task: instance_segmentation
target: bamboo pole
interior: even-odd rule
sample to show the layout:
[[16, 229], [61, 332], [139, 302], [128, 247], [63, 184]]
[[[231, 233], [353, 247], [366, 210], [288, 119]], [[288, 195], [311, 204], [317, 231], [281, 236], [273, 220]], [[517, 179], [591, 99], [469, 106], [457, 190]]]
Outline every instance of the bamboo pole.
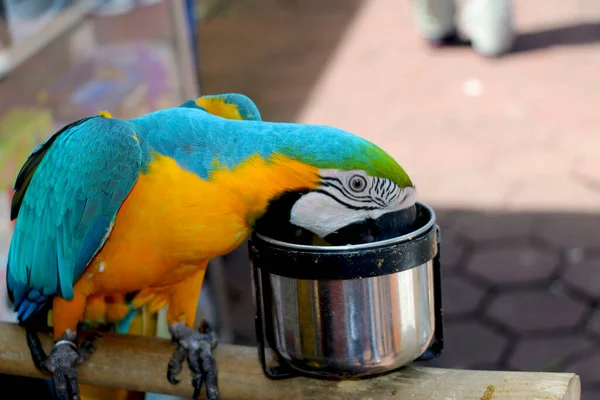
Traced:
[[[255, 348], [222, 344], [216, 349], [215, 354], [217, 361], [221, 399], [255, 400], [304, 399], [326, 400], [351, 399], [409, 399], [506, 400], [510, 399], [579, 400], [581, 390], [579, 377], [571, 373], [557, 373], [461, 370], [421, 367], [408, 367], [380, 377], [362, 380], [328, 381], [298, 377], [279, 381], [271, 381], [264, 376], [260, 366]], [[87, 362], [79, 368], [80, 383], [119, 388], [136, 391], [162, 393], [190, 397], [192, 392], [187, 364], [182, 372], [182, 381], [177, 385], [171, 385], [166, 378], [167, 362], [174, 349], [170, 341], [162, 338], [126, 335], [104, 334], [98, 345], [97, 350]], [[0, 321], [0, 373], [34, 377], [43, 377], [32, 364], [23, 329], [15, 324]], [[44, 347], [48, 352], [53, 344], [50, 335], [40, 335]]]

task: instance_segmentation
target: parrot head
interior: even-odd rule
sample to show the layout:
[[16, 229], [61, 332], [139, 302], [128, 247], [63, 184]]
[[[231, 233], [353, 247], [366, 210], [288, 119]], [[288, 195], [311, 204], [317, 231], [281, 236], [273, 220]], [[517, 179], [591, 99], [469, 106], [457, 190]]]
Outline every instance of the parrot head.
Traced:
[[324, 239], [326, 243], [339, 245], [369, 242], [380, 240], [406, 232], [416, 217], [415, 205], [416, 197], [416, 189], [408, 175], [392, 156], [374, 144], [361, 137], [335, 128], [308, 125], [306, 135], [312, 128], [320, 139], [313, 142], [313, 146], [318, 146], [320, 150], [311, 152], [309, 148], [289, 154], [307, 164], [318, 168], [318, 184], [313, 188], [288, 191], [272, 201], [257, 226], [258, 229], [268, 229], [268, 225], [277, 226], [277, 236], [282, 236], [281, 220], [289, 221], [288, 239], [310, 241], [314, 242], [315, 238]]

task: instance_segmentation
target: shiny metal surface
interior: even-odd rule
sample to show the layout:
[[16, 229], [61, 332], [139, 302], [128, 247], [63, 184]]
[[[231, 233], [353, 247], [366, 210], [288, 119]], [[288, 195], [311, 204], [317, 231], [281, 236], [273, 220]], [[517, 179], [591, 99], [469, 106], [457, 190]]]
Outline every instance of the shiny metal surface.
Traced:
[[262, 276], [262, 293], [270, 300], [265, 319], [266, 327], [272, 334], [270, 346], [286, 361], [295, 368], [304, 372], [335, 376], [346, 375], [359, 376], [380, 373], [400, 367], [418, 358], [427, 348], [432, 340], [435, 327], [433, 260], [417, 267], [397, 273], [369, 278], [346, 280], [301, 280], [270, 274]]

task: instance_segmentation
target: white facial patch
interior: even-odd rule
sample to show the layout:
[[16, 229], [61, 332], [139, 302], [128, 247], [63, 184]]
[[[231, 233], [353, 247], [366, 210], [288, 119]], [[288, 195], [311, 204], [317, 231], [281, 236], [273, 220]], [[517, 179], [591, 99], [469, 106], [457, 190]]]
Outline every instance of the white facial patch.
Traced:
[[376, 219], [387, 213], [401, 210], [413, 205], [416, 200], [416, 190], [412, 187], [400, 187], [388, 179], [372, 177], [361, 171], [321, 170], [322, 184], [320, 188], [301, 197], [292, 207], [290, 222], [323, 237], [348, 225], [371, 218]]
[[317, 192], [312, 192], [303, 196], [296, 202], [291, 211], [291, 223], [309, 230], [320, 237], [324, 237], [340, 228], [367, 218], [369, 212], [350, 210], [344, 207], [340, 207], [340, 204], [332, 198]]

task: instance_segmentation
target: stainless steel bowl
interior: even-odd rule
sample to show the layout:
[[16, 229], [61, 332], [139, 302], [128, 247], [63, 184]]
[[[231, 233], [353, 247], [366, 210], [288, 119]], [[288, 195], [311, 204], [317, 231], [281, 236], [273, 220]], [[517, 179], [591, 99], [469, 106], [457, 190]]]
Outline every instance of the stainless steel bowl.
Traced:
[[[416, 360], [433, 358], [439, 355], [443, 347], [439, 260], [439, 228], [435, 223], [435, 215], [432, 209], [422, 203], [417, 203], [417, 228], [408, 234], [383, 241], [349, 246], [309, 246], [283, 242], [254, 233], [249, 243], [255, 297], [257, 332], [261, 362], [268, 377], [275, 378], [287, 377], [296, 373], [322, 377], [365, 376], [394, 370]], [[265, 351], [267, 346], [277, 354], [279, 365], [275, 367], [267, 366]]]

